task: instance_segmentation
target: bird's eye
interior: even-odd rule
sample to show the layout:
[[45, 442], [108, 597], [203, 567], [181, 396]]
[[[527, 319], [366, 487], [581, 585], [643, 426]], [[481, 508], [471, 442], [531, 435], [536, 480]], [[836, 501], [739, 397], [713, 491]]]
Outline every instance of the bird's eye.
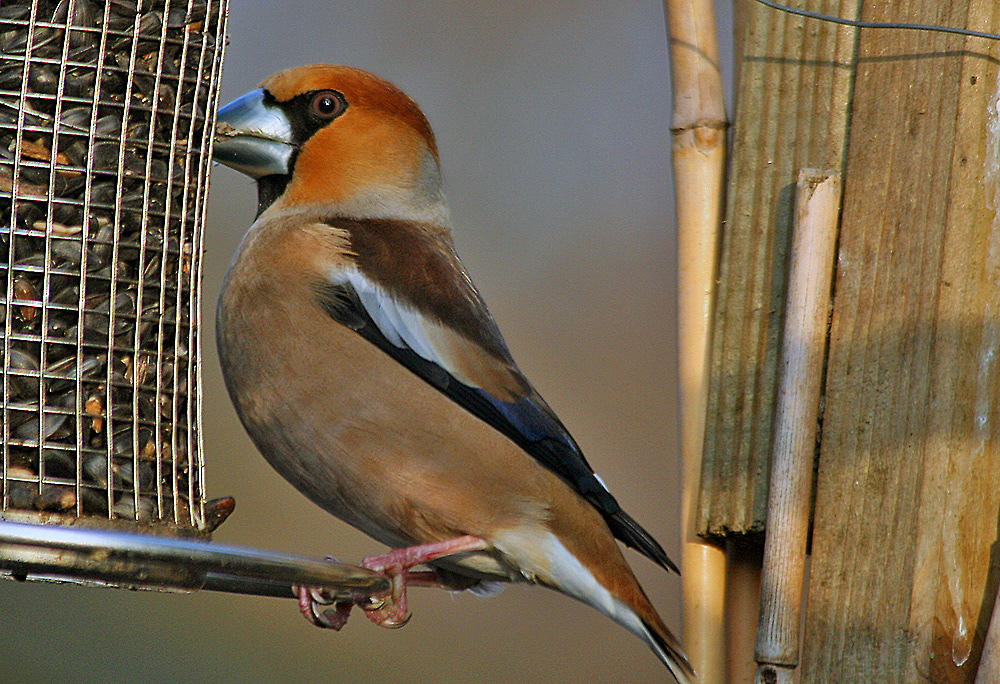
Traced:
[[312, 102], [312, 111], [319, 117], [325, 119], [331, 119], [343, 112], [345, 104], [340, 94], [333, 91], [323, 91], [314, 96]]

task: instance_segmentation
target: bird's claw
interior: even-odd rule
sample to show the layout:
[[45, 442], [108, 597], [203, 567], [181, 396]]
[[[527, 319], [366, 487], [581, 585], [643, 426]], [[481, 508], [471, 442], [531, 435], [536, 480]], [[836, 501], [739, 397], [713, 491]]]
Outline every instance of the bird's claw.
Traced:
[[[329, 591], [322, 587], [293, 585], [292, 589], [298, 599], [298, 603], [301, 614], [312, 624], [318, 627], [339, 631], [346, 624], [352, 602], [338, 601]], [[333, 604], [335, 608], [318, 609], [323, 606], [329, 606]]]
[[[450, 554], [482, 550], [486, 545], [482, 540], [471, 536], [463, 536], [454, 539], [394, 550], [384, 555], [367, 557], [360, 562], [361, 567], [380, 573], [390, 581], [390, 594], [386, 596], [369, 596], [359, 595], [346, 600], [321, 587], [298, 586], [292, 587], [299, 600], [300, 611], [310, 623], [322, 628], [341, 630], [345, 624], [354, 605], [362, 608], [366, 617], [376, 625], [391, 629], [397, 629], [406, 625], [412, 617], [408, 609], [406, 591], [408, 582], [420, 586], [444, 586], [437, 580], [434, 571], [414, 572], [413, 567]], [[318, 610], [318, 606], [328, 606], [333, 604], [332, 608]]]
[[406, 607], [405, 589], [400, 582], [393, 582], [393, 595], [381, 597], [360, 595], [346, 600], [338, 597], [323, 587], [294, 585], [292, 590], [298, 598], [300, 612], [312, 625], [325, 629], [341, 630], [346, 624], [354, 606], [358, 606], [374, 624], [387, 628], [395, 629], [403, 626], [411, 619]]
[[395, 605], [385, 609], [365, 609], [365, 615], [375, 624], [381, 627], [389, 629], [398, 629], [403, 627], [409, 622], [412, 617], [412, 613], [404, 610], [401, 615], [399, 611], [395, 610]]
[[388, 597], [381, 598], [360, 596], [352, 600], [336, 600], [322, 588], [314, 587], [297, 587], [300, 611], [309, 622], [317, 627], [339, 631], [346, 625], [352, 609], [356, 605], [364, 611], [364, 615], [376, 625], [390, 629], [395, 629], [405, 626], [412, 616], [407, 610], [405, 598], [398, 600]]
[[[405, 589], [401, 583], [393, 582], [394, 590], [392, 594], [379, 600], [374, 600], [368, 605], [362, 606], [365, 616], [376, 625], [389, 629], [397, 629], [406, 625], [413, 615], [408, 611]], [[401, 590], [397, 593], [396, 589], [397, 585], [402, 586]]]
[[345, 626], [349, 617], [354, 603], [346, 601], [336, 602], [334, 607], [323, 610], [317, 617], [317, 621], [313, 623], [319, 627], [339, 631]]
[[364, 597], [369, 602], [363, 606], [360, 599], [356, 603], [359, 607], [366, 611], [377, 611], [386, 607], [390, 602], [389, 597], [383, 597], [379, 598], [373, 597]]

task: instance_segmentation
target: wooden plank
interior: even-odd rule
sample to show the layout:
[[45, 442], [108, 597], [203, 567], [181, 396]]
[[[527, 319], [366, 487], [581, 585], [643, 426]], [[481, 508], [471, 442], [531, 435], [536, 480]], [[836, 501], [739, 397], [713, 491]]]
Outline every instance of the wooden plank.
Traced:
[[[985, 165], [1000, 160], [988, 158], [988, 144], [1000, 145], [996, 105], [1000, 96], [996, 59], [979, 57], [963, 60], [947, 217], [932, 386], [931, 429], [926, 452], [910, 624], [910, 630], [922, 639], [913, 655], [910, 669], [929, 672], [933, 682], [972, 682], [969, 673], [976, 671], [1000, 576], [1000, 551], [996, 548], [1000, 503], [1000, 410], [997, 406], [1000, 388], [1000, 220], [986, 206], [1000, 207], [1000, 174], [984, 180]], [[1000, 9], [994, 1], [980, 0], [971, 4], [968, 25], [1000, 27]], [[970, 40], [981, 55], [997, 55], [997, 46]]]
[[[819, 466], [801, 682], [973, 682], [982, 638], [990, 618], [998, 573], [997, 514], [1000, 503], [1000, 362], [1000, 238], [985, 202], [983, 171], [987, 135], [984, 116], [996, 100], [996, 43], [911, 31], [863, 31], [860, 38], [828, 365], [825, 418]], [[866, 4], [863, 19], [877, 21], [905, 20], [989, 30], [1000, 28], [1000, 7], [985, 1], [941, 3], [937, 0]]]
[[[739, 41], [737, 109], [733, 137], [733, 151], [710, 360], [710, 381], [701, 492], [696, 521], [698, 532], [709, 537], [762, 532], [766, 510], [768, 465], [770, 457], [777, 375], [777, 357], [784, 310], [785, 266], [791, 225], [793, 189], [800, 167], [842, 169], [856, 30], [785, 14], [754, 3], [736, 3]], [[808, 10], [855, 17], [860, 1], [811, 0], [797, 4]]]

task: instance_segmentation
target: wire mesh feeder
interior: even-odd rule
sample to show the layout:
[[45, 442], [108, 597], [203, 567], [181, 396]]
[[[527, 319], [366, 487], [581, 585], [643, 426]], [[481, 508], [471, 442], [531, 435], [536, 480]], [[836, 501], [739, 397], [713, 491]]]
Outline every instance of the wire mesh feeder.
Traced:
[[0, 286], [3, 292], [3, 416], [2, 508], [6, 517], [19, 510], [22, 518], [59, 514], [190, 531], [204, 531], [203, 470], [199, 412], [200, 371], [197, 364], [201, 242], [211, 138], [206, 118], [215, 107], [225, 22], [223, 3], [150, 1], [38, 0], [0, 5]]

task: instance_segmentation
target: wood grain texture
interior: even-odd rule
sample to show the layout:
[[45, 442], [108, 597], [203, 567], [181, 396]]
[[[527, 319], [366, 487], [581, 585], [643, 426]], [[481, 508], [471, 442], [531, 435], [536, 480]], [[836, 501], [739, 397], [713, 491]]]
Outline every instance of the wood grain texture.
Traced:
[[[818, 477], [801, 682], [972, 682], [998, 584], [997, 518], [1000, 505], [1000, 365], [1000, 237], [985, 198], [986, 115], [996, 98], [996, 43], [909, 31], [862, 31], [859, 47], [828, 364], [825, 413]], [[989, 30], [1000, 28], [1000, 6], [983, 1], [941, 3], [936, 0], [904, 0], [892, 3], [867, 3], [862, 18], [874, 21], [905, 20]]]
[[[792, 215], [793, 188], [800, 167], [843, 169], [856, 30], [784, 14], [754, 3], [737, 3], [738, 42], [742, 47], [738, 61], [737, 105], [730, 178], [710, 360], [711, 369], [701, 493], [696, 522], [698, 532], [709, 537], [762, 532], [765, 518], [780, 338], [783, 321], [786, 264]], [[799, 4], [806, 9], [853, 18], [860, 2], [812, 0]]]

